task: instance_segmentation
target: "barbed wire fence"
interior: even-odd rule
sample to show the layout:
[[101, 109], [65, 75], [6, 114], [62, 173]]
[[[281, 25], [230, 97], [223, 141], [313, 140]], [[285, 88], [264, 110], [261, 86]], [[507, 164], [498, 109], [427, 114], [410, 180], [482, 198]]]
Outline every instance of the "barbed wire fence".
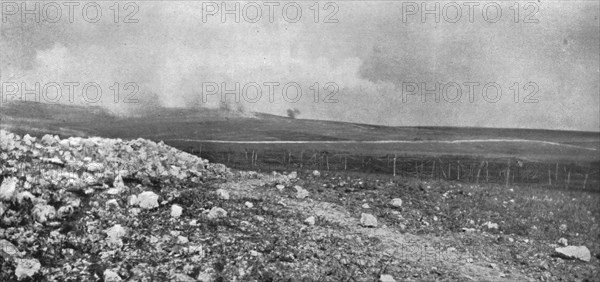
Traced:
[[435, 156], [427, 155], [419, 156], [400, 154], [370, 155], [358, 153], [305, 150], [292, 151], [288, 150], [266, 150], [246, 149], [242, 151], [204, 151], [200, 148], [190, 148], [190, 152], [214, 162], [225, 164], [234, 169], [273, 171], [310, 170], [335, 171], [347, 171], [388, 174], [392, 176], [426, 179], [458, 181], [468, 183], [492, 183], [508, 185], [519, 184], [540, 184], [551, 187], [575, 189], [600, 190], [600, 168], [596, 165], [584, 165], [575, 163], [547, 162], [528, 161], [516, 158], [498, 158], [451, 156]]

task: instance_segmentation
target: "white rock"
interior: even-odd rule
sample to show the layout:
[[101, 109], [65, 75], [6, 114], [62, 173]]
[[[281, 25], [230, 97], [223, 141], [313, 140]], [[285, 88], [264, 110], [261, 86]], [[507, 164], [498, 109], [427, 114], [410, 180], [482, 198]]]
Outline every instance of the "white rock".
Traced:
[[183, 236], [177, 236], [177, 243], [180, 244], [185, 244], [189, 242], [189, 239], [187, 237]]
[[137, 208], [130, 208], [129, 211], [129, 213], [133, 215], [133, 216], [137, 216], [141, 211], [141, 209]]
[[476, 231], [474, 228], [462, 228], [462, 230], [461, 228], [462, 232], [468, 233], [472, 233]]
[[115, 208], [119, 208], [119, 205], [117, 200], [115, 199], [111, 199], [107, 201], [106, 201], [105, 205], [107, 209], [108, 208], [115, 207]]
[[390, 201], [390, 205], [396, 207], [401, 207], [403, 203], [402, 199], [398, 198], [395, 198]]
[[558, 241], [559, 244], [563, 246], [568, 246], [568, 240], [564, 238], [560, 238]]
[[215, 219], [225, 217], [227, 216], [227, 212], [223, 209], [218, 207], [213, 207], [209, 212], [207, 216], [210, 220]]
[[322, 174], [317, 170], [314, 170], [312, 173], [313, 176], [318, 177]]
[[131, 195], [127, 198], [127, 202], [129, 206], [133, 206], [138, 204], [139, 200], [138, 202], [138, 197], [135, 195]]
[[170, 212], [171, 217], [176, 218], [180, 217], [182, 214], [183, 208], [180, 206], [176, 204], [175, 204], [171, 206], [171, 214]]
[[0, 202], [0, 218], [8, 209], [8, 208], [4, 203]]
[[113, 182], [113, 187], [119, 190], [122, 190], [127, 188], [124, 182], [120, 173], [115, 177], [115, 180]]
[[252, 208], [255, 206], [250, 202], [245, 202], [245, 206], [248, 208]]
[[88, 171], [94, 173], [99, 172], [104, 170], [104, 165], [100, 163], [91, 163], [87, 165], [86, 168]]
[[32, 211], [32, 216], [33, 214], [34, 219], [40, 223], [44, 223], [51, 219], [53, 219], [56, 215], [56, 211], [54, 207], [49, 205], [40, 203], [40, 204], [35, 205]]
[[145, 209], [150, 209], [155, 208], [159, 206], [158, 201], [159, 196], [153, 192], [149, 191], [146, 191], [141, 193], [137, 196], [138, 200], [138, 204], [140, 208]]
[[11, 259], [20, 255], [20, 252], [18, 248], [10, 242], [6, 240], [2, 239], [0, 239], [0, 256], [4, 257], [6, 261], [7, 260]]
[[303, 199], [309, 196], [309, 192], [301, 187], [302, 186], [296, 185], [294, 187], [296, 190], [296, 198], [301, 199]]
[[371, 208], [370, 207], [367, 203], [364, 203], [362, 206], [362, 208], [367, 209]]
[[500, 226], [496, 223], [493, 223], [489, 221], [485, 223], [481, 226], [483, 226], [489, 229], [498, 229], [499, 227]]
[[230, 198], [229, 192], [223, 189], [220, 189], [216, 190], [216, 193], [219, 197], [220, 198], [224, 200], [229, 200]]
[[588, 248], [584, 246], [568, 246], [566, 247], [560, 247], [555, 249], [556, 254], [560, 257], [567, 259], [578, 259], [586, 262], [590, 262], [591, 256], [590, 252]]
[[561, 224], [559, 227], [559, 231], [564, 232], [566, 232], [567, 228], [567, 225], [565, 224]]
[[212, 276], [210, 273], [206, 272], [201, 272], [197, 275], [196, 279], [201, 282], [208, 282], [213, 281]]
[[18, 179], [14, 177], [5, 177], [0, 187], [0, 200], [8, 201], [12, 199], [15, 195], [16, 189], [16, 185], [18, 181]]
[[122, 278], [115, 272], [109, 269], [106, 269], [103, 274], [105, 282], [117, 282], [122, 281]]
[[295, 171], [292, 172], [287, 175], [287, 177], [290, 179], [296, 179], [297, 177], [297, 172]]
[[33, 202], [36, 198], [35, 196], [28, 191], [23, 191], [25, 192], [21, 192], [16, 195], [17, 202], [20, 204], [22, 204], [25, 200], [29, 200]]
[[120, 193], [120, 190], [116, 188], [111, 188], [107, 190], [106, 193], [111, 195], [115, 195]]
[[53, 136], [47, 134], [42, 137], [41, 142], [47, 145], [52, 145], [58, 142]]
[[127, 235], [127, 233], [126, 229], [119, 224], [117, 224], [105, 230], [105, 234], [106, 233], [108, 237], [116, 238], [120, 238]]
[[366, 213], [362, 213], [361, 216], [360, 220], [360, 224], [365, 227], [377, 227], [377, 221], [376, 217], [370, 214]]
[[279, 185], [276, 185], [276, 187], [280, 192], [284, 190], [285, 186], [281, 184], [277, 184]]
[[17, 266], [15, 270], [15, 276], [16, 274], [18, 280], [21, 280], [23, 278], [28, 277], [32, 277], [37, 272], [38, 272], [41, 266], [40, 262], [36, 259], [17, 259], [16, 262], [17, 262]]
[[311, 217], [306, 218], [304, 222], [308, 225], [311, 226], [315, 225], [316, 221], [316, 220], [314, 216], [309, 216]]
[[396, 281], [393, 277], [393, 276], [386, 274], [382, 274], [379, 279], [380, 282], [396, 282]]
[[175, 274], [174, 274], [170, 281], [179, 282], [193, 282], [197, 281], [197, 280], [185, 274], [181, 273], [177, 273]]

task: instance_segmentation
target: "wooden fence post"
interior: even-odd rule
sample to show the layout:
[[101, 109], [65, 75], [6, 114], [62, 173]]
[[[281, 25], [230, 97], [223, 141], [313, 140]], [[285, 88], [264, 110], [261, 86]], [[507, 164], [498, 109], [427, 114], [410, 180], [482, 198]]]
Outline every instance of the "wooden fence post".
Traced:
[[555, 185], [559, 184], [558, 183], [558, 173], [559, 165], [560, 164], [556, 163], [555, 176]]
[[552, 185], [551, 170], [552, 169], [548, 169], [548, 177], [550, 187]]
[[489, 183], [489, 163], [490, 162], [486, 161], [486, 183]]
[[435, 179], [435, 172], [436, 162], [434, 159], [432, 168], [431, 177], [433, 179]]
[[481, 170], [482, 166], [483, 168], [484, 163], [483, 160], [482, 162], [478, 168], [476, 179], [476, 183], [478, 184], [479, 182], [479, 178]]
[[460, 180], [460, 166], [461, 168], [460, 164], [460, 160], [458, 160], [457, 165], [457, 170], [458, 168], [457, 173], [457, 180]]
[[507, 162], [507, 166], [506, 181], [506, 187], [508, 187], [510, 179], [510, 158]]
[[347, 156], [345, 153], [344, 158], [344, 170], [347, 170]]
[[570, 183], [571, 170], [569, 169], [567, 177], [567, 182], [566, 187], [568, 190]]
[[328, 155], [324, 156], [326, 157], [326, 162], [328, 172], [330, 168], [329, 169]]
[[396, 174], [396, 161], [397, 157], [395, 153], [394, 155], [393, 162], [393, 175], [395, 178]]
[[588, 174], [586, 172], [584, 181], [583, 185], [583, 189], [585, 190], [588, 178]]

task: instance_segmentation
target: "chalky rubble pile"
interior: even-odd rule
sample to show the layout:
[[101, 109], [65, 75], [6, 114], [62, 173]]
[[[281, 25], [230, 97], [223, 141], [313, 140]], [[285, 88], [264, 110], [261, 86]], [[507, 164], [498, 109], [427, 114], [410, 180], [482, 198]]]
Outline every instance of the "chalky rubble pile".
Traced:
[[[178, 186], [192, 184], [200, 186], [209, 181], [232, 178], [232, 172], [222, 164], [212, 164], [207, 161], [164, 144], [142, 139], [131, 140], [73, 137], [61, 140], [58, 136], [45, 135], [41, 139], [27, 135], [22, 137], [0, 129], [0, 255], [3, 259], [1, 279], [62, 280], [65, 272], [72, 273], [79, 269], [83, 273], [70, 278], [83, 279], [92, 264], [93, 258], [82, 257], [72, 260], [75, 264], [56, 265], [54, 259], [65, 258], [74, 253], [75, 245], [93, 245], [100, 250], [107, 248], [111, 250], [124, 246], [121, 238], [127, 234], [126, 230], [117, 223], [128, 217], [135, 217], [143, 209], [157, 208], [159, 203], [167, 204], [171, 195], [176, 195]], [[108, 268], [95, 275], [107, 278], [120, 276]], [[175, 205], [173, 213], [180, 216], [181, 212]], [[100, 252], [100, 256], [110, 256], [112, 253]], [[88, 207], [84, 215], [80, 214], [84, 206]], [[116, 212], [122, 206], [131, 208]], [[12, 276], [4, 276], [8, 271], [12, 271]], [[41, 267], [55, 263], [55, 267]], [[124, 199], [129, 196], [131, 201], [127, 203]]]

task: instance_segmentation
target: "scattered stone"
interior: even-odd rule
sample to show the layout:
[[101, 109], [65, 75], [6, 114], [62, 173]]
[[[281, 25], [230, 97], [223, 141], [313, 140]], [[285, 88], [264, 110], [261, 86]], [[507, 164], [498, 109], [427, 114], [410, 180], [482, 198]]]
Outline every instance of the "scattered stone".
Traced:
[[276, 188], [281, 192], [284, 190], [285, 186], [281, 184], [278, 184], [277, 186], [276, 184]]
[[209, 212], [207, 216], [208, 216], [208, 218], [212, 220], [215, 219], [225, 217], [227, 217], [227, 213], [224, 209], [217, 207], [213, 207]]
[[8, 201], [12, 199], [14, 197], [16, 190], [16, 186], [18, 181], [17, 178], [13, 177], [5, 177], [0, 187], [0, 200]]
[[36, 259], [17, 259], [16, 262], [17, 262], [17, 266], [15, 270], [15, 276], [16, 274], [18, 280], [21, 280], [23, 278], [27, 277], [31, 277], [37, 273], [41, 267], [41, 266], [40, 262]]
[[508, 240], [511, 244], [512, 243], [514, 242], [514, 239], [511, 237], [509, 237]]
[[559, 227], [559, 231], [563, 233], [566, 232], [567, 228], [567, 225], [565, 224], [561, 224]]
[[370, 207], [367, 203], [364, 203], [362, 206], [362, 208], [367, 209], [371, 208]]
[[254, 257], [259, 256], [259, 253], [257, 251], [253, 250], [251, 250], [250, 253], [251, 256], [256, 256]]
[[220, 189], [216, 190], [216, 195], [217, 193], [218, 197], [224, 200], [229, 200], [230, 198], [229, 192], [223, 189]]
[[393, 278], [394, 277], [388, 274], [382, 274], [379, 279], [380, 282], [395, 282], [397, 281]]
[[265, 221], [265, 218], [261, 216], [256, 215], [258, 216], [255, 217], [257, 221], [261, 222]]
[[462, 232], [469, 233], [474, 233], [476, 230], [477, 229], [471, 228], [462, 228]]
[[187, 237], [183, 236], [177, 236], [177, 243], [180, 244], [185, 244], [189, 243], [189, 239]]
[[86, 166], [87, 171], [94, 173], [103, 171], [104, 169], [104, 165], [100, 163], [91, 163]]
[[569, 246], [565, 247], [560, 247], [555, 249], [555, 254], [560, 257], [566, 259], [578, 259], [582, 261], [589, 262], [591, 258], [591, 256], [590, 252], [588, 248], [584, 246]]
[[311, 217], [306, 218], [304, 222], [305, 223], [310, 226], [314, 226], [316, 222], [316, 220], [314, 216], [309, 216]]
[[115, 188], [111, 188], [107, 190], [106, 193], [111, 195], [115, 195], [120, 193], [119, 189]]
[[[24, 191], [17, 194], [16, 197], [18, 203], [22, 205], [25, 200], [29, 200], [33, 203], [36, 198], [36, 197], [28, 191]], [[1, 212], [0, 214], [1, 216]]]
[[560, 238], [558, 241], [559, 244], [566, 247], [567, 245], [568, 247], [568, 240], [564, 238]]
[[124, 236], [126, 236], [127, 232], [126, 229], [119, 224], [117, 224], [112, 227], [105, 230], [105, 234], [106, 233], [108, 237], [115, 238], [120, 238]]
[[196, 278], [198, 281], [203, 282], [208, 282], [212, 281], [212, 275], [209, 273], [205, 271], [206, 272], [200, 272]]
[[146, 191], [141, 193], [137, 196], [138, 202], [139, 207], [143, 209], [151, 209], [155, 208], [159, 206], [158, 201], [159, 196], [153, 192], [149, 191]]
[[170, 212], [171, 217], [176, 218], [180, 217], [182, 214], [183, 208], [180, 206], [176, 204], [175, 204], [171, 206], [171, 214]]
[[193, 226], [197, 226], [197, 220], [195, 219], [191, 220], [190, 219], [189, 225]]
[[253, 208], [254, 206], [252, 203], [247, 201], [246, 203], [245, 201], [245, 206], [248, 208]]
[[49, 220], [55, 218], [56, 214], [56, 211], [54, 207], [46, 204], [41, 203], [36, 205], [35, 205], [32, 211], [32, 214], [35, 220], [40, 223], [45, 223]]
[[360, 224], [365, 227], [377, 227], [377, 221], [376, 217], [370, 214], [366, 213], [362, 213], [361, 216], [360, 220]]
[[312, 173], [313, 176], [318, 177], [322, 174], [317, 170], [314, 170]]
[[297, 177], [297, 172], [295, 171], [292, 172], [287, 175], [287, 177], [290, 179], [296, 179]]
[[197, 280], [185, 274], [181, 273], [177, 273], [175, 274], [174, 274], [171, 281], [180, 282], [194, 282]]
[[0, 239], [0, 256], [1, 256], [6, 260], [4, 261], [8, 261], [15, 257], [20, 255], [20, 252], [18, 248], [10, 242], [4, 239]]
[[118, 174], [113, 182], [113, 186], [114, 188], [119, 190], [123, 190], [127, 188], [122, 178], [121, 174]]
[[138, 198], [136, 195], [130, 195], [127, 199], [127, 204], [130, 206], [134, 206], [138, 204], [139, 203]]
[[117, 282], [122, 281], [122, 278], [115, 272], [109, 269], [106, 269], [103, 274], [105, 282]]
[[493, 223], [489, 221], [485, 223], [481, 226], [488, 228], [489, 229], [498, 229], [499, 227], [500, 226], [496, 223]]
[[294, 187], [296, 191], [296, 198], [301, 199], [303, 199], [309, 196], [309, 192], [301, 187], [302, 186], [296, 185]]
[[110, 209], [112, 207], [119, 208], [119, 205], [117, 200], [115, 199], [112, 199], [108, 200], [105, 204], [107, 209]]
[[395, 198], [390, 201], [390, 205], [394, 207], [401, 207], [403, 203], [402, 199], [399, 198]]

